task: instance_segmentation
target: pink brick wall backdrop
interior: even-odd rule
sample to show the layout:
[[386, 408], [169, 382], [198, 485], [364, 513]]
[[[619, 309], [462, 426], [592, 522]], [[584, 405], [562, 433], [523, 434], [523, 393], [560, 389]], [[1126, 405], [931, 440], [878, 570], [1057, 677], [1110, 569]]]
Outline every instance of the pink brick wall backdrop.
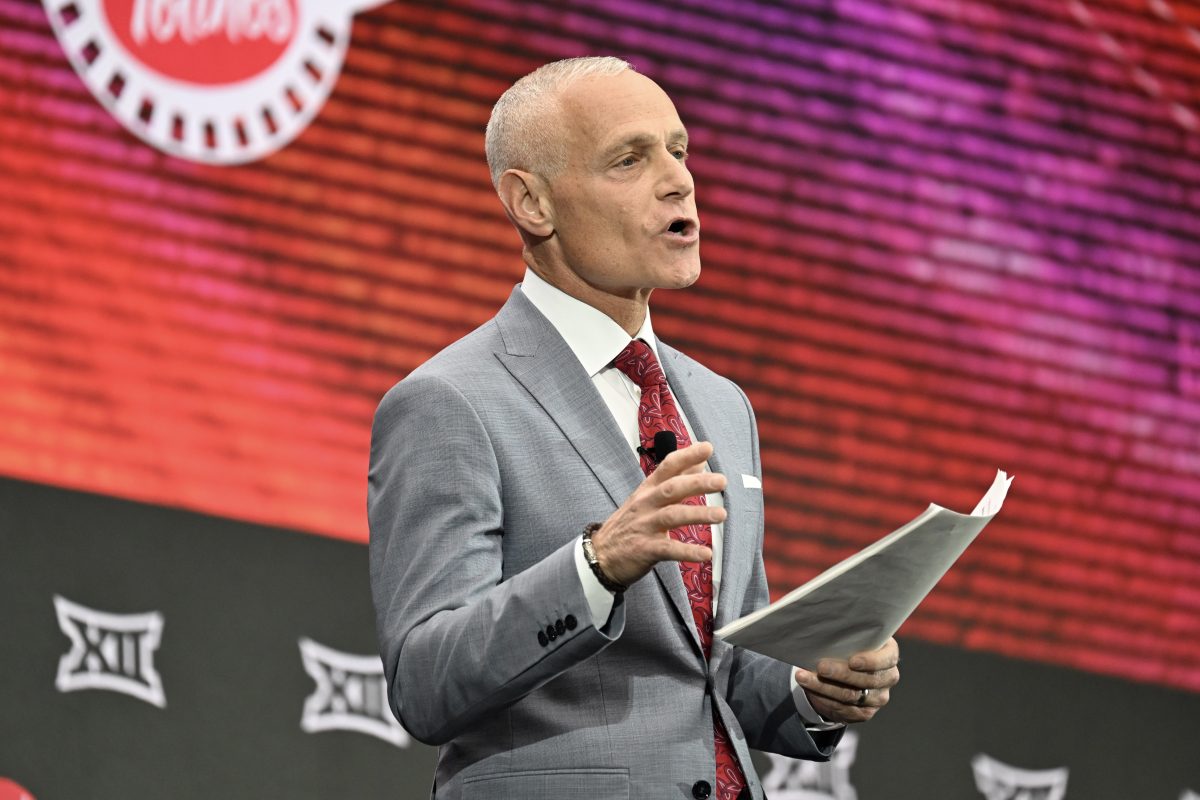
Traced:
[[388, 385], [494, 312], [521, 273], [516, 240], [491, 193], [482, 158], [482, 131], [492, 102], [514, 78], [548, 59], [590, 53], [622, 54], [669, 89], [690, 129], [704, 232], [704, 278], [689, 292], [655, 296], [656, 325], [663, 337], [740, 382], [757, 406], [764, 445], [769, 571], [777, 590], [806, 579], [934, 502], [968, 511], [999, 466], [1018, 475], [1005, 510], [903, 630], [906, 635], [1200, 691], [1200, 11], [1175, 2], [906, 2], [689, 3], [593, 2], [571, 10], [528, 2], [390, 3], [356, 19], [343, 73], [318, 119], [288, 148], [254, 165], [217, 168], [170, 158], [130, 135], [97, 103], [68, 64], [39, 3], [0, 0], [0, 472], [28, 479], [365, 541], [365, 468], [371, 411]]

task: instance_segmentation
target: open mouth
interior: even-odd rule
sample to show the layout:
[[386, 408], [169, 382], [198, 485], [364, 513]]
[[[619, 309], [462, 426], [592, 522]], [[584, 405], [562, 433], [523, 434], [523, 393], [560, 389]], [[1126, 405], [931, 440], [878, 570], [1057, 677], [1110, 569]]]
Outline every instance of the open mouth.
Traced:
[[667, 227], [665, 232], [669, 234], [684, 237], [689, 237], [698, 230], [698, 226], [693, 220], [686, 218], [678, 218], [671, 221]]

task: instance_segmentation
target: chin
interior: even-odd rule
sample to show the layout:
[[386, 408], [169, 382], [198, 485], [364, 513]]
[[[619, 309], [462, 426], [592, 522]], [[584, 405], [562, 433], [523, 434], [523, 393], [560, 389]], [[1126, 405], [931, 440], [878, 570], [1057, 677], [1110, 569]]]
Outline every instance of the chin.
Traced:
[[692, 285], [699, 279], [701, 271], [700, 261], [698, 257], [687, 262], [674, 265], [667, 271], [666, 280], [661, 288], [677, 289], [686, 288]]

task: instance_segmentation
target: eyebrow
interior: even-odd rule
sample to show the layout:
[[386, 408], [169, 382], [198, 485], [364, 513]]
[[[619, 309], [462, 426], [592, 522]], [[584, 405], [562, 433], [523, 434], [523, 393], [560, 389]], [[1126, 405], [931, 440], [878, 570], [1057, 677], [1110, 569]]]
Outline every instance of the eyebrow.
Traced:
[[[631, 147], [643, 149], [659, 143], [659, 136], [647, 133], [638, 133], [625, 138], [613, 144], [604, 151], [605, 158], [614, 155], [626, 148]], [[688, 135], [686, 129], [680, 128], [670, 132], [666, 138], [667, 144], [676, 144], [681, 143], [686, 146], [688, 142]]]

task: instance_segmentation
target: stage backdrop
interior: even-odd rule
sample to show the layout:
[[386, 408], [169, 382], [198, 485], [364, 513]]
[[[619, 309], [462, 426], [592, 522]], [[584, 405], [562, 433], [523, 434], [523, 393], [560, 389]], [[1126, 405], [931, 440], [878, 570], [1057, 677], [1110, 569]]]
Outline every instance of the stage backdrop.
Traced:
[[668, 90], [688, 128], [703, 231], [703, 276], [691, 290], [654, 296], [654, 325], [662, 338], [738, 382], [754, 402], [762, 434], [769, 576], [778, 595], [936, 503], [968, 512], [1000, 467], [1017, 476], [1003, 511], [901, 631], [904, 679], [887, 714], [852, 733], [832, 764], [817, 767], [761, 757], [771, 798], [1193, 798], [1200, 789], [1195, 722], [1200, 711], [1200, 10], [1171, 0], [676, 2], [448, 2], [0, 0], [0, 670], [0, 798], [426, 797], [433, 755], [392, 721], [383, 700], [366, 579], [365, 471], [372, 410], [389, 385], [495, 312], [522, 273], [517, 240], [493, 196], [481, 150], [490, 105], [514, 79], [550, 59], [587, 54], [622, 55]]

